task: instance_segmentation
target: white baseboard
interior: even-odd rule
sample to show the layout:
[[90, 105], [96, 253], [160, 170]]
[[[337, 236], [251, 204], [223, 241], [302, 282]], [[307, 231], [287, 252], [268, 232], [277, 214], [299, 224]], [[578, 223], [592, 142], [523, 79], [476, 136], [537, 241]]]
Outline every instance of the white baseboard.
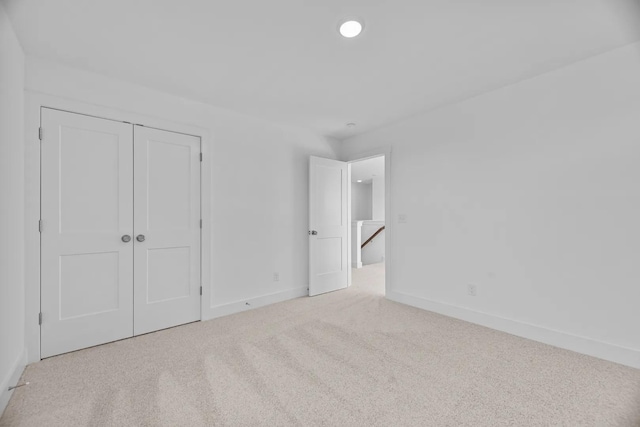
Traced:
[[308, 296], [308, 288], [305, 286], [262, 296], [211, 307], [207, 317], [202, 320], [207, 320], [216, 318], [272, 304], [304, 296]]
[[390, 300], [466, 321], [518, 336], [613, 362], [640, 369], [640, 351], [596, 340], [538, 326], [469, 309], [423, 298], [413, 296], [395, 291], [388, 291], [386, 297]]
[[9, 386], [15, 386], [19, 380], [23, 372], [26, 365], [27, 356], [26, 347], [16, 360], [7, 375], [2, 381], [0, 385], [0, 416], [2, 415], [14, 391], [8, 391]]
[[354, 268], [358, 269], [363, 267], [362, 262], [352, 262], [352, 268]]

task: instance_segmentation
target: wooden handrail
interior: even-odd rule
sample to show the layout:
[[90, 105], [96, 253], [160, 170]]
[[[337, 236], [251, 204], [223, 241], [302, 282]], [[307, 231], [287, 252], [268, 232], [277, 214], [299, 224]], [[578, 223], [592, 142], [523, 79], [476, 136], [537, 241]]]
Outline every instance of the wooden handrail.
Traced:
[[361, 245], [361, 249], [363, 248], [369, 243], [380, 233], [385, 229], [385, 226], [382, 226], [370, 237]]

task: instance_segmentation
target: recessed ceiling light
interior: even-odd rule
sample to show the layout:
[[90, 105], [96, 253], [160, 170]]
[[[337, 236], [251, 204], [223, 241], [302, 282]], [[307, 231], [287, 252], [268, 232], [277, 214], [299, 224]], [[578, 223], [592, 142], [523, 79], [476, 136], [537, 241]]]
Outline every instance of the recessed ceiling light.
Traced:
[[351, 122], [352, 123], [348, 123], [345, 125], [349, 128], [353, 128], [357, 125], [356, 124]]
[[342, 36], [346, 38], [352, 38], [358, 36], [361, 32], [364, 26], [359, 21], [353, 20], [349, 20], [342, 23], [339, 27], [339, 31]]
[[357, 180], [358, 183], [361, 183], [363, 181], [361, 180]]

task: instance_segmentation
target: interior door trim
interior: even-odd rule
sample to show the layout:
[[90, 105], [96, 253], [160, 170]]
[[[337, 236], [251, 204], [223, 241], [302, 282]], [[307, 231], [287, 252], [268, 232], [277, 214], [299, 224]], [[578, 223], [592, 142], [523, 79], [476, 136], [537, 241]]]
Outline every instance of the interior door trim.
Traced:
[[163, 128], [146, 125], [140, 123], [136, 123], [122, 120], [115, 119], [107, 117], [99, 116], [85, 113], [81, 113], [76, 111], [72, 111], [60, 108], [51, 107], [45, 106], [41, 106], [42, 109], [47, 109], [59, 111], [67, 113], [75, 114], [99, 119], [112, 121], [129, 124], [131, 125], [145, 127], [159, 130], [169, 132], [190, 136], [200, 138], [202, 145], [202, 137], [199, 135], [184, 132]]

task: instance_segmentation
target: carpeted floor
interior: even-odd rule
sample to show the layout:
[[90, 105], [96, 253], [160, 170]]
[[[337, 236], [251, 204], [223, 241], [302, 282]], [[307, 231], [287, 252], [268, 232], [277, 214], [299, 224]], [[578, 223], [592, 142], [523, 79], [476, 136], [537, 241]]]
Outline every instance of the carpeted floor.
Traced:
[[640, 426], [640, 371], [556, 348], [385, 300], [383, 296], [383, 265], [373, 265], [354, 272], [354, 285], [350, 289], [312, 298], [302, 298], [206, 322], [196, 323], [52, 358], [29, 366], [22, 378], [32, 384], [17, 389], [0, 422], [0, 426], [145, 425], [188, 426], [211, 425], [246, 426], [322, 425], [331, 426], [552, 426]]

